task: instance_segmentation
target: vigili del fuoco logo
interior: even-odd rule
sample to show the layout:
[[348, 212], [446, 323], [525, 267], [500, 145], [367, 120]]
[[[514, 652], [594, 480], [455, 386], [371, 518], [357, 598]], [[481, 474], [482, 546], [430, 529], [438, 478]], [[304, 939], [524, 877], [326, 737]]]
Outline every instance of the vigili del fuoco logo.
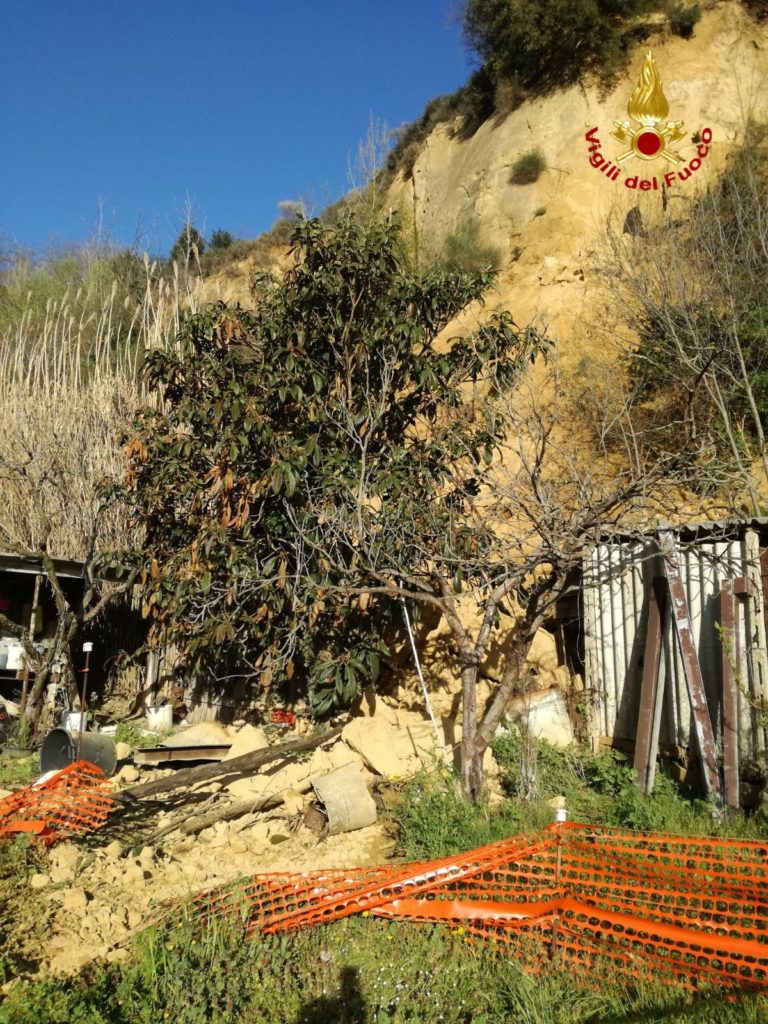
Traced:
[[622, 151], [611, 159], [604, 155], [596, 126], [585, 133], [590, 164], [612, 181], [620, 181], [625, 164], [631, 172], [636, 168], [627, 162], [635, 158], [646, 163], [662, 161], [657, 173], [651, 177], [642, 177], [640, 173], [625, 173], [623, 183], [627, 188], [647, 191], [659, 189], [660, 185], [670, 188], [674, 183], [687, 180], [699, 167], [709, 153], [712, 134], [710, 128], [704, 128], [695, 139], [698, 145], [695, 157], [685, 164], [673, 147], [685, 137], [682, 120], [668, 121], [669, 106], [653, 56], [649, 50], [645, 58], [637, 85], [627, 104], [627, 110], [630, 120], [615, 121], [611, 137], [621, 145]]

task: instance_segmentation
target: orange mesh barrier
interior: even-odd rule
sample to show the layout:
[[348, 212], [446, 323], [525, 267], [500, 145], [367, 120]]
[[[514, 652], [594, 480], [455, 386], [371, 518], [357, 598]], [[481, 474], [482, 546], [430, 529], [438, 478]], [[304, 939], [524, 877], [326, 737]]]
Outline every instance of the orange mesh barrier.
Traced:
[[7, 837], [20, 832], [35, 835], [50, 843], [67, 834], [81, 834], [103, 826], [112, 805], [112, 790], [101, 769], [90, 763], [82, 760], [67, 766], [44, 781], [35, 783], [0, 800], [0, 837]]
[[506, 955], [512, 953], [532, 971], [547, 957], [576, 972], [587, 972], [598, 960], [612, 965], [617, 975], [628, 980], [654, 977], [693, 990], [704, 982], [718, 989], [768, 989], [768, 843], [657, 835], [646, 836], [571, 823], [551, 825], [536, 836], [517, 836], [458, 856], [427, 863], [397, 864], [379, 868], [260, 876], [233, 890], [215, 892], [197, 900], [196, 909], [202, 918], [234, 916], [263, 933], [288, 932], [360, 913], [425, 922], [448, 922], [465, 931], [470, 939], [487, 942]]

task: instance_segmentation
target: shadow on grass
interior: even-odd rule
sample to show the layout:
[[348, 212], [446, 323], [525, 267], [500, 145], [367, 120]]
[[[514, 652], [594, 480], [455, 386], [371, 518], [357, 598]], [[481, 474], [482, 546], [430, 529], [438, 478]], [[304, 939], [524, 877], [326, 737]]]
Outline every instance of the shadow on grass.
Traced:
[[295, 1020], [295, 1024], [368, 1024], [369, 1020], [366, 1003], [360, 989], [359, 972], [357, 968], [348, 966], [342, 968], [340, 978], [340, 991], [338, 997], [322, 997], [314, 1000], [304, 1006]]

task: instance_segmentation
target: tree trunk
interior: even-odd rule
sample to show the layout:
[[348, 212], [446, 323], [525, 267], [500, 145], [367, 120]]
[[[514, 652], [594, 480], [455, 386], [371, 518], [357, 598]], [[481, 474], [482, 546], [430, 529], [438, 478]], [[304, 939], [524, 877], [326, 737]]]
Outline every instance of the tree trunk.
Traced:
[[483, 761], [485, 752], [491, 741], [512, 697], [523, 675], [525, 661], [541, 617], [533, 610], [532, 622], [527, 618], [516, 628], [512, 648], [506, 658], [503, 676], [490, 705], [484, 715], [478, 720], [476, 689], [479, 666], [473, 662], [462, 667], [462, 697], [463, 719], [462, 756], [462, 775], [464, 795], [476, 803], [484, 792]]
[[57, 658], [65, 660], [65, 669], [72, 671], [70, 652], [70, 645], [77, 631], [78, 625], [77, 616], [70, 610], [66, 610], [60, 618], [53, 644], [42, 661], [38, 664], [33, 685], [29, 693], [25, 710], [25, 717], [28, 723], [29, 734], [39, 740], [44, 723], [42, 719], [44, 694], [46, 687], [50, 680], [52, 665]]
[[463, 715], [462, 736], [462, 778], [464, 795], [473, 802], [478, 802], [482, 794], [484, 781], [482, 766], [485, 744], [480, 746], [481, 741], [477, 729], [477, 695], [476, 690], [478, 666], [476, 662], [462, 664], [461, 674], [462, 684], [462, 711]]

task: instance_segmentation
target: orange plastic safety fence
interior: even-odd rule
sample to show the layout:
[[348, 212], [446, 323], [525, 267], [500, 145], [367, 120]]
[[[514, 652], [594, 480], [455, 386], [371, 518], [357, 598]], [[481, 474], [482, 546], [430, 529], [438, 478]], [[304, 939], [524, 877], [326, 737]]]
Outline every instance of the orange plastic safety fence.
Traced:
[[551, 826], [535, 836], [514, 837], [461, 855], [431, 862], [390, 865], [382, 868], [258, 876], [238, 889], [205, 895], [195, 906], [203, 918], [231, 916], [264, 933], [288, 932], [360, 913], [419, 922], [447, 922], [507, 955], [512, 954], [536, 971], [545, 957], [586, 975], [600, 961], [626, 980], [656, 977], [694, 990], [704, 982], [719, 989], [768, 989], [768, 843], [656, 835], [646, 836], [570, 823]]
[[103, 826], [112, 805], [112, 790], [101, 769], [89, 762], [80, 760], [69, 765], [43, 781], [37, 782], [0, 800], [0, 838], [25, 833], [36, 835], [49, 843], [68, 834], [81, 834]]

